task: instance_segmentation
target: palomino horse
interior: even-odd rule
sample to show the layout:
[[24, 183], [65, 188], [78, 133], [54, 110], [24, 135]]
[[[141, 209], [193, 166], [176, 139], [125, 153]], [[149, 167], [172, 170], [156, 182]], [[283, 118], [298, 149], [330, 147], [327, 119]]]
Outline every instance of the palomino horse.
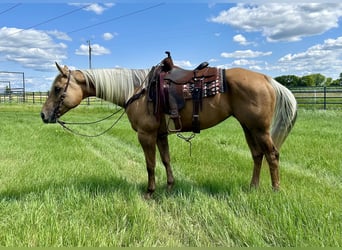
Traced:
[[[205, 129], [216, 125], [231, 116], [235, 117], [242, 126], [254, 163], [254, 168], [250, 186], [256, 188], [259, 184], [260, 171], [264, 155], [268, 163], [270, 171], [272, 186], [275, 190], [279, 190], [279, 149], [289, 133], [295, 122], [297, 111], [296, 100], [290, 91], [270, 77], [265, 75], [240, 68], [233, 68], [224, 70], [224, 81], [227, 86], [227, 91], [203, 99], [199, 115], [201, 120], [200, 129]], [[53, 82], [50, 93], [41, 111], [41, 118], [46, 123], [56, 123], [59, 117], [78, 105], [84, 98], [95, 96], [114, 103], [125, 108], [132, 127], [137, 133], [139, 141], [144, 151], [148, 176], [147, 198], [151, 196], [155, 190], [156, 145], [159, 150], [162, 161], [166, 169], [167, 185], [170, 190], [173, 185], [174, 179], [170, 163], [167, 122], [164, 115], [158, 117], [153, 113], [154, 108], [146, 90], [149, 76], [149, 70], [119, 69], [105, 69], [69, 70], [67, 66], [62, 67], [55, 63], [60, 73]], [[184, 108], [179, 111], [183, 131], [192, 131], [192, 112], [193, 106], [191, 100], [186, 100]]]

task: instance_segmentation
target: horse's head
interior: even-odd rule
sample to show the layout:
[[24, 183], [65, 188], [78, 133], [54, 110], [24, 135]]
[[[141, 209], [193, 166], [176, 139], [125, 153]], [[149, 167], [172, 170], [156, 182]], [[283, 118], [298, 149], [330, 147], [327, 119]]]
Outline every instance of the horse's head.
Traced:
[[62, 67], [56, 63], [56, 65], [60, 73], [55, 79], [53, 83], [48, 97], [43, 107], [41, 112], [41, 116], [42, 120], [46, 123], [55, 123], [59, 117], [66, 113], [66, 112], [80, 104], [80, 103], [84, 97], [82, 86], [80, 84], [83, 75], [77, 71], [73, 71], [69, 70], [67, 66]]

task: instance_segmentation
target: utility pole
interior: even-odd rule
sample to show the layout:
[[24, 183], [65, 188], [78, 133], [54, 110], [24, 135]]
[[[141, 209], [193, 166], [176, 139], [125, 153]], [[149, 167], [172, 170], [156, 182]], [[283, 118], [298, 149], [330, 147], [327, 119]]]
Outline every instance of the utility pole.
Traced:
[[90, 40], [87, 40], [88, 45], [88, 49], [89, 53], [88, 52], [89, 56], [89, 69], [93, 68], [91, 66], [91, 49], [92, 51], [91, 47]]
[[[91, 69], [92, 68], [91, 63], [91, 49], [92, 51], [91, 47], [90, 40], [87, 40], [88, 45], [88, 49], [89, 61], [89, 69]], [[87, 104], [90, 105], [90, 99], [88, 96], [87, 100]]]

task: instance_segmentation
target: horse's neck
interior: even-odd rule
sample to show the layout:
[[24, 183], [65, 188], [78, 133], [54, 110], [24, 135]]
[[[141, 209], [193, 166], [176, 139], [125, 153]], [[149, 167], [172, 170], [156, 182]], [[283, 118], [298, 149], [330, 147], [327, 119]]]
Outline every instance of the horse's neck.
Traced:
[[149, 70], [122, 69], [93, 69], [89, 70], [82, 70], [86, 80], [88, 86], [94, 85], [96, 96], [102, 99], [116, 104], [120, 106], [124, 106], [126, 102], [134, 93], [136, 88], [142, 85], [146, 79], [148, 74]]

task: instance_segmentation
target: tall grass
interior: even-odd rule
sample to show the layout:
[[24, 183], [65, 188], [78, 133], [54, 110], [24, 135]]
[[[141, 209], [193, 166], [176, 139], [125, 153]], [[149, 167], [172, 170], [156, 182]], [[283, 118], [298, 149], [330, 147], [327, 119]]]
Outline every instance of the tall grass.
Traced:
[[[252, 170], [252, 160], [241, 129], [233, 118], [211, 129], [203, 131], [193, 141], [191, 158], [189, 154], [189, 145], [173, 135], [169, 137], [172, 161], [176, 183], [173, 191], [167, 193], [165, 171], [159, 160], [157, 166], [157, 188], [154, 199], [147, 201], [142, 198], [147, 182], [147, 175], [142, 151], [126, 116], [109, 133], [97, 138], [85, 138], [70, 134], [57, 125], [44, 125], [39, 118], [39, 106], [21, 105], [0, 105], [0, 246], [259, 246], [341, 246], [342, 210], [341, 205], [342, 184], [341, 133], [342, 113], [338, 111], [299, 111], [297, 124], [283, 146], [281, 153], [281, 192], [272, 192], [267, 166], [262, 169], [261, 183], [259, 190], [248, 190]], [[65, 120], [95, 120], [110, 113], [113, 107], [92, 107], [84, 106], [67, 114]], [[104, 124], [75, 128], [83, 132], [91, 134], [100, 132], [110, 125], [110, 121]]]

